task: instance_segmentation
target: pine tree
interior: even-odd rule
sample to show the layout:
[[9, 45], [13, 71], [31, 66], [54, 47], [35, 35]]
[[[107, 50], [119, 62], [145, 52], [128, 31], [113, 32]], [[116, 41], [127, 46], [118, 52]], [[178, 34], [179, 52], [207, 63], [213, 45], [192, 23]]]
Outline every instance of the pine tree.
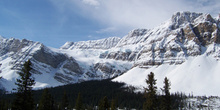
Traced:
[[34, 84], [35, 84], [35, 81], [33, 77], [32, 76], [31, 72], [32, 68], [31, 66], [31, 62], [29, 59], [28, 61], [24, 63], [23, 67], [19, 73], [18, 73], [20, 77], [20, 79], [17, 79], [16, 83], [14, 83], [18, 86], [16, 90], [17, 90], [16, 97], [13, 103], [12, 109], [15, 110], [33, 110], [34, 108], [34, 101], [32, 93], [32, 89]]
[[69, 105], [68, 97], [67, 96], [66, 92], [64, 92], [62, 99], [61, 106], [61, 110], [67, 110]]
[[108, 110], [109, 108], [109, 104], [107, 96], [104, 97], [104, 98], [100, 100], [99, 105], [99, 110]]
[[[5, 100], [1, 99], [0, 102], [0, 110], [7, 110], [7, 108], [5, 108]], [[0, 96], [0, 98], [1, 98], [1, 97]]]
[[116, 110], [117, 102], [115, 99], [112, 99], [111, 104], [111, 110]]
[[78, 93], [78, 96], [76, 101], [75, 108], [77, 110], [82, 110], [82, 100], [81, 95], [82, 94]]
[[171, 103], [170, 88], [171, 85], [167, 77], [165, 77], [164, 81], [164, 85], [162, 90], [165, 95], [163, 95], [161, 105], [161, 109], [164, 110], [171, 110]]
[[39, 110], [54, 110], [54, 101], [52, 95], [49, 93], [48, 88], [45, 88], [42, 95], [39, 105]]
[[154, 78], [154, 74], [152, 71], [148, 76], [146, 80], [147, 85], [148, 85], [146, 89], [145, 87], [145, 93], [144, 97], [146, 98], [146, 102], [144, 103], [143, 108], [145, 110], [156, 110], [157, 108], [157, 94], [156, 96], [157, 87], [155, 86], [156, 84], [156, 79]]

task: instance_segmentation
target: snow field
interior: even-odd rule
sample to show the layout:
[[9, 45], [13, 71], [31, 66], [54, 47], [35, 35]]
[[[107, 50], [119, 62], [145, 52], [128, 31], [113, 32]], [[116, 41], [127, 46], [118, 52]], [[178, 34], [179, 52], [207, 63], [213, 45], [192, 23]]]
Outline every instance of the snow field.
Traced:
[[219, 70], [220, 66], [220, 62], [213, 58], [203, 55], [202, 56], [192, 57], [188, 58], [183, 64], [179, 65], [172, 65], [166, 64], [158, 66], [154, 66], [148, 69], [137, 67], [132, 68], [132, 69], [120, 76], [114, 79], [113, 81], [124, 82], [130, 85], [136, 86], [142, 88], [147, 86], [145, 81], [149, 73], [152, 72], [155, 74], [155, 78], [157, 79], [157, 84], [158, 90], [163, 87], [163, 83], [165, 76], [166, 78], [167, 76], [171, 83], [171, 92], [183, 92], [187, 94], [192, 93], [197, 96], [201, 96], [206, 95], [210, 96], [212, 95], [216, 96], [220, 96], [220, 90], [219, 86], [220, 82], [219, 77], [220, 79], [220, 74]]

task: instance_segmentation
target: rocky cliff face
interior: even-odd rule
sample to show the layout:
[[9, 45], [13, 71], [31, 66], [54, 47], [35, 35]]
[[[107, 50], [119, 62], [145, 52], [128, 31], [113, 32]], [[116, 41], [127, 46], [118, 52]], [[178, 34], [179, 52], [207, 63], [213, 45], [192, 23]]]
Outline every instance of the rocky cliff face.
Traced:
[[[23, 63], [29, 59], [31, 60], [33, 69], [32, 73], [40, 75], [47, 74], [48, 77], [52, 77], [58, 81], [66, 84], [68, 83], [77, 82], [77, 80], [72, 79], [79, 75], [83, 73], [82, 72], [79, 66], [75, 60], [75, 59], [64, 54], [55, 52], [50, 49], [42, 44], [38, 42], [29, 41], [25, 39], [21, 40], [15, 39], [13, 38], [9, 39], [1, 38], [0, 43], [0, 49], [1, 47], [0, 54], [0, 62], [3, 67], [1, 67], [2, 74], [1, 72], [0, 74], [1, 76], [6, 79], [11, 79], [8, 76], [7, 72], [11, 73], [11, 75], [16, 76], [17, 76], [16, 72], [20, 70], [22, 67]], [[14, 80], [16, 79], [12, 79], [10, 80]]]
[[130, 33], [119, 41], [115, 48], [124, 48], [131, 51], [114, 51], [107, 54], [102, 54], [100, 58], [106, 58], [118, 60], [123, 60], [134, 61], [136, 65], [159, 65], [165, 63], [176, 64], [180, 64], [185, 61], [186, 57], [199, 55], [204, 54], [210, 55], [206, 48], [210, 48], [208, 47], [216, 48], [212, 51], [219, 52], [219, 50], [217, 50], [220, 38], [219, 21], [212, 18], [210, 14], [195, 13], [187, 12], [181, 12], [183, 13], [178, 12], [172, 16], [172, 18], [159, 26], [152, 29], [139, 29], [131, 31]]
[[[191, 12], [177, 12], [170, 19], [163, 23], [159, 26], [152, 29], [136, 29], [129, 32], [126, 36], [122, 38], [117, 40], [117, 42], [114, 41], [114, 45], [106, 46], [109, 48], [98, 48], [94, 46], [89, 47], [91, 53], [99, 51], [95, 56], [99, 56], [99, 58], [104, 60], [109, 59], [118, 61], [127, 62], [125, 61], [132, 63], [132, 66], [151, 66], [164, 64], [168, 63], [169, 64], [181, 64], [186, 61], [187, 57], [193, 57], [204, 54], [209, 56], [210, 55], [219, 60], [219, 45], [220, 35], [219, 20], [212, 18], [210, 14], [197, 13]], [[94, 67], [100, 70], [104, 73], [112, 73], [112, 65], [103, 63], [96, 63]], [[81, 48], [77, 45], [71, 45], [71, 48], [62, 48], [64, 47], [69, 47], [65, 44], [61, 49], [67, 49], [71, 50], [78, 49], [84, 49], [86, 48]], [[95, 39], [92, 44], [99, 44], [99, 40], [95, 41]], [[86, 45], [92, 45], [88, 43], [92, 41], [88, 41]], [[82, 43], [80, 42], [75, 44]]]

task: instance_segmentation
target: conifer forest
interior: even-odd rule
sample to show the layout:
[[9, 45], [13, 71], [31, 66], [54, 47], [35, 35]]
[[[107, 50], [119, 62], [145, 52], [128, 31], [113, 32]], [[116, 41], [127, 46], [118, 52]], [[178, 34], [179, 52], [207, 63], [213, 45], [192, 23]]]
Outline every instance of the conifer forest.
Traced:
[[101, 80], [96, 80], [56, 87], [47, 88], [39, 90], [32, 90], [32, 86], [35, 82], [31, 75], [31, 62], [27, 60], [19, 73], [21, 79], [17, 79], [16, 86], [17, 84], [16, 92], [8, 93], [2, 90], [0, 97], [0, 110], [53, 110], [70, 110], [74, 109], [79, 110], [110, 110], [122, 109], [155, 110], [170, 110], [183, 108], [185, 103], [184, 102], [186, 95], [179, 93], [172, 94], [169, 92], [171, 84], [167, 78], [164, 79], [164, 87], [162, 88], [163, 94], [157, 94], [157, 90], [156, 83], [157, 80], [154, 78], [154, 74], [152, 71], [146, 78], [146, 88], [144, 88], [144, 92], [138, 91], [136, 87], [126, 85], [125, 83], [117, 82], [112, 82], [111, 79]]

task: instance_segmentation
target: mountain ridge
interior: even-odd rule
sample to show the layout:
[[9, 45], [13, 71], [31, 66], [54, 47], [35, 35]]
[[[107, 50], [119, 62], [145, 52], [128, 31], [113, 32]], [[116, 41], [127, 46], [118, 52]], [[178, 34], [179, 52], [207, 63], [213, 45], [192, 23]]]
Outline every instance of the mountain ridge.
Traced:
[[61, 45], [60, 49], [108, 49], [114, 47], [120, 39], [119, 37], [110, 37], [108, 38], [107, 38], [96, 40], [83, 41], [75, 42], [66, 42], [62, 47]]
[[155, 28], [149, 29], [136, 29], [131, 31], [125, 36], [123, 38], [113, 37], [103, 39], [77, 42], [68, 42], [63, 45], [59, 49], [47, 47], [40, 43], [26, 40], [20, 40], [12, 38], [10, 39], [0, 38], [0, 62], [1, 64], [0, 69], [2, 72], [0, 74], [3, 78], [0, 82], [5, 87], [10, 86], [6, 89], [10, 91], [15, 80], [18, 77], [16, 73], [25, 61], [29, 59], [33, 62], [33, 69], [34, 77], [36, 77], [37, 84], [36, 88], [61, 85], [71, 83], [75, 83], [90, 80], [97, 80], [111, 78], [125, 75], [134, 69], [141, 68], [149, 69], [166, 65], [181, 65], [186, 63], [192, 57], [197, 57], [204, 56], [214, 58], [217, 62], [220, 57], [220, 26], [219, 19], [212, 18], [210, 14], [197, 13], [191, 12], [176, 12], [171, 18]]

